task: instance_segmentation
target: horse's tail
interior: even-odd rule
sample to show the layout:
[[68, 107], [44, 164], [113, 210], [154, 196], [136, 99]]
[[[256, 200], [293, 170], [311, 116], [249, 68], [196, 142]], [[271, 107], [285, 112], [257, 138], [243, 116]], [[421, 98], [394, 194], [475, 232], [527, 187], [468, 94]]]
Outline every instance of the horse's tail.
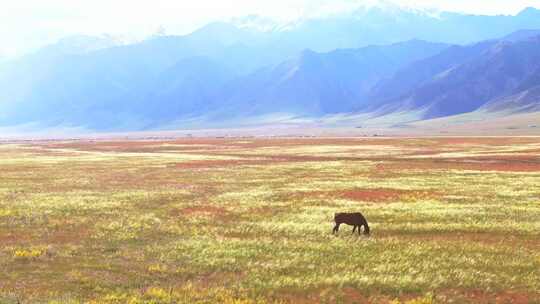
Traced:
[[369, 235], [370, 234], [370, 230], [369, 226], [366, 219], [365, 221], [364, 219], [364, 233], [365, 235]]

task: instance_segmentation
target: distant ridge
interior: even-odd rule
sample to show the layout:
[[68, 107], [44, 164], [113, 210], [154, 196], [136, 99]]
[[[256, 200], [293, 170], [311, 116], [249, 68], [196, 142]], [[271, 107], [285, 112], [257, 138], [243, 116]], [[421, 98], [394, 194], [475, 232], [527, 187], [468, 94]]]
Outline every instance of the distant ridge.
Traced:
[[540, 36], [540, 29], [530, 29], [528, 30], [521, 30], [514, 32], [509, 35], [508, 35], [501, 39], [502, 40], [514, 42], [531, 38], [533, 38], [536, 36]]
[[[424, 111], [423, 118], [432, 118], [452, 115], [474, 111], [495, 100], [506, 100], [506, 102], [499, 101], [496, 107], [492, 106], [491, 109], [504, 110], [504, 104], [511, 105], [509, 101], [520, 96], [529, 96], [525, 99], [530, 103], [540, 102], [533, 97], [535, 90], [528, 91], [540, 84], [540, 35], [536, 36], [525, 35], [521, 32], [513, 35], [511, 41], [506, 37], [498, 41], [494, 40], [463, 47], [451, 47], [439, 54], [415, 63], [396, 73], [394, 77], [379, 86], [379, 95], [373, 95], [372, 98], [382, 100], [378, 103], [386, 112], [420, 110]], [[384, 96], [383, 91], [397, 92], [399, 96]], [[414, 71], [421, 71], [413, 78]], [[535, 105], [529, 105], [529, 109], [535, 109]]]

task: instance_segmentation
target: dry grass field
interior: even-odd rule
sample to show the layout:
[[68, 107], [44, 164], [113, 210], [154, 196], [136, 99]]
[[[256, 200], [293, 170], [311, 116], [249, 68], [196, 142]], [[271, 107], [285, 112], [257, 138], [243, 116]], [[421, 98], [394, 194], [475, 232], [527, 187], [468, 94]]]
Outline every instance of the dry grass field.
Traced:
[[[4, 143], [0, 148], [0, 303], [418, 303], [540, 303], [540, 138], [386, 138], [192, 139], [162, 141], [65, 141]], [[333, 213], [360, 210], [370, 222], [371, 237], [351, 235], [352, 227], [343, 226], [338, 236], [332, 235]]]

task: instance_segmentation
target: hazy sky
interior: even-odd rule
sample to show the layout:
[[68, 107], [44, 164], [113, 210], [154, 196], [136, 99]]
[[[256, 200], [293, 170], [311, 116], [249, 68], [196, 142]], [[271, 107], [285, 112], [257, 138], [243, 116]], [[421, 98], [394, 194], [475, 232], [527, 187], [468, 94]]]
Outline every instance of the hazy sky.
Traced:
[[[55, 41], [62, 37], [77, 34], [89, 34], [93, 35], [106, 33], [136, 37], [148, 36], [162, 26], [171, 34], [184, 34], [211, 21], [252, 14], [263, 15], [284, 20], [292, 20], [303, 17], [350, 10], [361, 5], [372, 5], [376, 0], [198, 0], [60, 0], [0, 0], [0, 57], [10, 55], [19, 54]], [[528, 6], [540, 7], [540, 0], [391, 0], [390, 2], [405, 6], [483, 14], [514, 14]]]

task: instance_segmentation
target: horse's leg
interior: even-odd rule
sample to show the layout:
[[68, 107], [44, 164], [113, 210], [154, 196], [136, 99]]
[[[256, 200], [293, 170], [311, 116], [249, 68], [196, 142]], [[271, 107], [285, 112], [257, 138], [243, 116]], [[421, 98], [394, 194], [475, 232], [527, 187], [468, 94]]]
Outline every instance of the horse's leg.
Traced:
[[360, 230], [359, 227], [356, 225], [353, 226], [352, 234], [354, 234], [354, 233], [357, 228], [357, 226], [359, 231]]
[[337, 233], [339, 230], [340, 223], [336, 223], [335, 227], [333, 229], [333, 234]]

